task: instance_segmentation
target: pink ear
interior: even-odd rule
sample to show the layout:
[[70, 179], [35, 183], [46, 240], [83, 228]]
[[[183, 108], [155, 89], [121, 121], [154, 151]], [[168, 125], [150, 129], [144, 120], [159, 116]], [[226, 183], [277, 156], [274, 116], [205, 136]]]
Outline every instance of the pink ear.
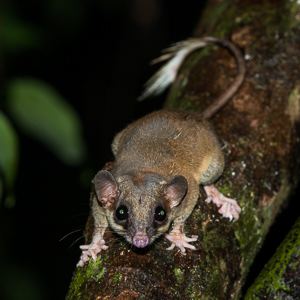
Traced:
[[166, 186], [164, 192], [165, 197], [168, 201], [171, 209], [172, 208], [178, 206], [186, 195], [188, 187], [188, 183], [185, 177], [181, 176], [175, 176]]
[[97, 173], [92, 182], [94, 183], [95, 190], [97, 197], [98, 200], [103, 207], [108, 208], [114, 203], [117, 197], [118, 193], [118, 189], [117, 184], [115, 179], [111, 173], [105, 170], [102, 170]]

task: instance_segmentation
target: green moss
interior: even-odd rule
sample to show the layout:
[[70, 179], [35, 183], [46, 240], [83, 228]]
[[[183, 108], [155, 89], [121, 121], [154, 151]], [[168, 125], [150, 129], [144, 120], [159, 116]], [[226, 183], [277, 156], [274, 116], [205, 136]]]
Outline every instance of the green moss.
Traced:
[[[206, 293], [209, 297], [209, 299], [219, 299], [218, 294], [218, 292], [223, 285], [224, 283], [224, 275], [220, 270], [219, 268], [211, 268], [209, 276], [209, 282], [210, 280], [209, 288]], [[227, 291], [222, 291], [223, 296], [226, 292]]]
[[239, 203], [242, 208], [241, 216], [237, 223], [235, 233], [236, 239], [238, 240], [240, 249], [244, 258], [243, 264], [246, 270], [250, 267], [250, 263], [251, 263], [259, 247], [257, 246], [262, 243], [262, 238], [261, 221], [258, 219], [256, 209], [254, 205], [254, 192], [248, 191], [243, 194], [240, 194], [238, 200]]
[[286, 12], [282, 14], [282, 29], [285, 29], [286, 32], [288, 29], [292, 29], [298, 27], [300, 22], [300, 4], [298, 0], [291, 0], [289, 1], [285, 1], [285, 8]]
[[98, 257], [94, 262], [94, 260], [90, 260], [87, 266], [86, 272], [86, 276], [89, 278], [91, 278], [98, 282], [102, 279], [106, 271], [106, 269], [103, 265], [103, 259], [102, 257]]
[[118, 272], [116, 274], [115, 273], [112, 279], [112, 280], [114, 284], [118, 284], [122, 279], [122, 273]]
[[226, 183], [222, 185], [219, 187], [218, 188], [219, 191], [224, 195], [228, 197], [232, 196], [233, 195], [232, 188], [232, 184], [233, 183], [229, 182], [227, 183]]
[[[183, 100], [183, 105], [181, 105], [181, 110], [190, 111], [192, 111], [193, 110], [195, 105], [194, 104], [190, 99], [186, 98], [185, 99], [181, 99], [182, 102]], [[175, 102], [174, 104], [176, 105]]]
[[73, 277], [71, 285], [69, 289], [68, 294], [66, 297], [66, 300], [76, 299], [80, 299], [81, 298], [81, 294], [80, 290], [86, 279], [86, 275], [83, 269], [84, 268], [77, 268]]
[[[235, 13], [235, 6], [230, 3], [230, 1], [223, 1], [216, 6], [215, 9], [211, 10], [211, 9], [206, 12], [203, 17], [203, 23], [207, 25], [210, 29], [212, 29], [215, 36], [224, 37], [227, 33], [231, 31], [232, 27], [234, 26], [234, 22], [232, 22], [232, 19], [236, 14]], [[226, 18], [223, 17], [226, 15]], [[228, 22], [228, 20], [231, 20], [231, 21]]]
[[175, 269], [174, 267], [174, 273], [176, 280], [178, 283], [182, 283], [184, 279], [184, 270], [183, 272], [180, 268], [176, 267]]
[[76, 299], [81, 299], [81, 293], [83, 284], [84, 284], [92, 279], [98, 282], [102, 279], [106, 271], [106, 269], [103, 265], [104, 260], [103, 257], [98, 257], [96, 261], [90, 260], [89, 263], [84, 267], [78, 267], [76, 270], [72, 280], [71, 286], [70, 286], [68, 294], [66, 298], [67, 300]]
[[282, 202], [282, 199], [285, 199], [290, 190], [288, 184], [283, 180], [281, 185], [283, 188], [277, 193], [276, 198], [278, 198], [271, 201], [278, 204], [273, 206], [272, 210], [268, 206], [260, 208], [260, 211], [258, 212], [254, 202], [255, 193], [252, 191], [250, 189], [243, 194], [239, 194], [237, 198], [239, 203], [242, 208], [242, 212], [239, 220], [236, 224], [235, 235], [239, 243], [242, 255], [245, 259], [243, 261], [243, 267], [246, 273], [248, 272], [250, 265], [254, 258], [258, 250], [259, 250], [264, 239], [265, 234], [267, 231], [273, 220], [274, 210], [278, 210]]
[[[275, 254], [271, 259], [266, 265], [263, 270], [258, 277], [253, 285], [248, 291], [246, 295], [246, 300], [254, 299], [258, 299], [259, 295], [263, 292], [265, 296], [278, 294], [281, 292], [289, 292], [290, 288], [285, 282], [284, 275], [293, 257], [300, 257], [300, 217], [298, 220], [281, 245], [280, 245]], [[299, 262], [298, 265], [299, 268]]]

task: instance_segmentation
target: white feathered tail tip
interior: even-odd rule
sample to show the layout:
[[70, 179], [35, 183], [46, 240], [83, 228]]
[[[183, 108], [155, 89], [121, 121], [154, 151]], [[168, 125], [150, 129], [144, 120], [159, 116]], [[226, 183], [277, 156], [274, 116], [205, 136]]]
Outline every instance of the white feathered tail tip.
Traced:
[[174, 44], [170, 47], [162, 51], [162, 55], [156, 59], [152, 61], [153, 64], [168, 61], [145, 83], [145, 89], [141, 96], [137, 100], [141, 101], [148, 97], [157, 95], [161, 93], [176, 79], [177, 73], [185, 58], [192, 52], [196, 49], [204, 47], [209, 43], [209, 41], [200, 39], [189, 39], [184, 41], [178, 42]]

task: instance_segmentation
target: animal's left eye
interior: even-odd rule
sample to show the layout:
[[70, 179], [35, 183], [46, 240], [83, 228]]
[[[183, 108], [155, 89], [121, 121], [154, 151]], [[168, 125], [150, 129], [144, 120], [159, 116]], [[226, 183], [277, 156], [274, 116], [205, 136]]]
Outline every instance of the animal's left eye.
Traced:
[[166, 218], [166, 211], [162, 208], [164, 207], [159, 206], [155, 209], [155, 213], [154, 215], [155, 221], [161, 222], [165, 220]]
[[128, 208], [124, 205], [120, 205], [117, 209], [115, 213], [116, 217], [119, 221], [123, 221], [127, 219], [128, 219]]

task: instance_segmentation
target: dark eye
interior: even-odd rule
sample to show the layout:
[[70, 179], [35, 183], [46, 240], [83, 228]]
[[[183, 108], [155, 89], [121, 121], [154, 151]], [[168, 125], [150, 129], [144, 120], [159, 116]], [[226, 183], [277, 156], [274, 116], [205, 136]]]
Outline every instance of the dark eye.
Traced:
[[159, 206], [155, 209], [155, 213], [154, 215], [155, 221], [161, 222], [165, 220], [166, 216], [166, 211], [160, 206]]
[[117, 209], [115, 214], [117, 219], [121, 221], [128, 219], [128, 208], [124, 205], [120, 205]]

